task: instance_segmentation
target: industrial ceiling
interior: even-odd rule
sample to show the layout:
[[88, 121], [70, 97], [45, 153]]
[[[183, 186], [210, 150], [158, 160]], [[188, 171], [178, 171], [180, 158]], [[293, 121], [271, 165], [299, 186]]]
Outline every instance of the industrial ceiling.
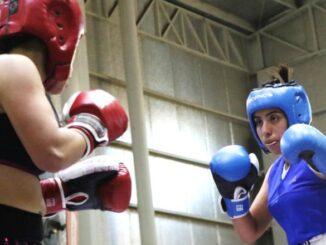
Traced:
[[324, 9], [326, 0], [166, 0], [183, 7], [191, 9], [191, 10], [222, 23], [247, 34], [253, 33], [277, 20], [285, 15], [287, 15], [301, 8], [307, 7], [309, 5], [314, 5]]

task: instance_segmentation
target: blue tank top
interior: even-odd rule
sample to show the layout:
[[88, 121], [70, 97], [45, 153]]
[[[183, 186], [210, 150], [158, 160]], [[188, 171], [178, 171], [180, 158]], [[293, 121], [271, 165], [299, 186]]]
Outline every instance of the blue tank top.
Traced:
[[290, 166], [287, 173], [283, 179], [281, 178], [284, 166], [284, 157], [279, 157], [274, 163], [271, 168], [268, 183], [268, 207], [270, 212], [286, 233], [289, 245], [297, 245], [309, 240], [313, 237], [320, 234], [326, 233], [326, 181], [316, 176], [308, 166], [304, 159], [297, 164]]

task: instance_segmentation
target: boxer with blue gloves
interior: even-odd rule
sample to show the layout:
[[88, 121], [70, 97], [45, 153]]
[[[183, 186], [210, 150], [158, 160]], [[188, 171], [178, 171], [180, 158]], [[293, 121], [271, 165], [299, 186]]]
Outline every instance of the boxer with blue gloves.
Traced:
[[[279, 156], [268, 170], [258, 193], [250, 206], [247, 210], [247, 203], [244, 198], [250, 190], [247, 185], [244, 189], [240, 198], [228, 194], [234, 194], [237, 186], [243, 186], [243, 182], [253, 184], [249, 179], [250, 173], [247, 169], [250, 164], [246, 158], [237, 156], [243, 150], [232, 151], [234, 156], [228, 155], [224, 148], [217, 152], [211, 163], [211, 170], [228, 212], [232, 219], [233, 224], [242, 241], [253, 244], [269, 228], [273, 217], [285, 231], [289, 245], [307, 244], [316, 245], [326, 244], [326, 181], [325, 177], [326, 171], [326, 137], [314, 127], [310, 126], [311, 120], [311, 109], [309, 99], [303, 87], [289, 79], [289, 67], [281, 65], [273, 80], [264, 84], [261, 88], [252, 90], [247, 99], [247, 114], [251, 130], [256, 141], [265, 154], [270, 153]], [[237, 208], [237, 204], [242, 204], [243, 209], [241, 213], [230, 212]], [[242, 183], [235, 185], [234, 181]]]

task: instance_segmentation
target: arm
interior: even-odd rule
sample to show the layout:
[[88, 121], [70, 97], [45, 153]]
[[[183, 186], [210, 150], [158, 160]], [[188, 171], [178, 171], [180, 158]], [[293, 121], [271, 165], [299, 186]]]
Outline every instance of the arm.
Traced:
[[267, 229], [272, 219], [267, 207], [268, 185], [268, 181], [269, 170], [265, 177], [262, 185], [257, 195], [250, 208], [249, 213], [245, 216], [238, 219], [234, 219], [232, 220], [234, 227], [236, 231], [239, 235], [242, 241], [247, 243], [251, 243], [257, 240]]
[[[10, 55], [1, 68], [1, 55], [0, 62], [0, 73], [2, 70], [4, 75], [0, 81], [0, 105], [8, 116], [20, 139], [37, 167], [46, 171], [52, 172], [56, 172], [67, 167], [76, 162], [82, 157], [90, 154], [95, 147], [106, 145], [123, 134], [127, 128], [128, 120], [126, 113], [120, 103], [110, 94], [102, 90], [97, 90], [82, 92], [78, 93], [70, 99], [65, 111], [67, 114], [68, 123], [66, 127], [60, 128], [56, 120], [50, 104], [47, 100], [43, 86], [36, 68], [32, 62], [26, 57], [18, 55]], [[8, 71], [5, 72], [3, 67]]]
[[268, 177], [265, 177], [263, 185], [251, 207], [249, 201], [249, 193], [257, 179], [258, 171], [258, 160], [254, 154], [248, 154], [246, 150], [241, 146], [231, 145], [221, 149], [216, 153], [214, 155], [210, 163], [210, 168], [216, 185], [222, 197], [221, 203], [222, 211], [226, 211], [228, 215], [232, 220], [235, 229], [243, 241], [248, 243], [253, 242], [259, 238], [267, 228], [271, 218], [267, 208], [267, 190], [268, 192], [267, 181]]
[[0, 80], [0, 105], [3, 112], [7, 114], [24, 146], [37, 167], [46, 171], [54, 172], [64, 168], [78, 161], [82, 156], [85, 150], [86, 145], [84, 139], [78, 132], [64, 128], [59, 128], [50, 104], [46, 98], [45, 91], [38, 72], [32, 61], [25, 57], [20, 55], [5, 55], [0, 57], [0, 73], [2, 74]]

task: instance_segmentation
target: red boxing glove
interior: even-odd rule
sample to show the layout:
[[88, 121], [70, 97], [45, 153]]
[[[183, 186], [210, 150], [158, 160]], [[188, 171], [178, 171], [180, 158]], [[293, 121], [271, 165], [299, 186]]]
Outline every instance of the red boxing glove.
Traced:
[[106, 155], [95, 156], [75, 164], [68, 168], [59, 172], [55, 178], [40, 180], [43, 196], [47, 209], [47, 216], [65, 209], [72, 211], [86, 210], [95, 209], [106, 210], [114, 212], [123, 212], [128, 208], [131, 196], [131, 179], [128, 170], [123, 163], [115, 164], [110, 163], [110, 157]]
[[84, 137], [87, 143], [87, 148], [84, 156], [86, 156], [91, 153], [94, 148], [101, 145], [106, 145], [118, 138], [126, 131], [128, 123], [128, 118], [124, 109], [117, 99], [107, 92], [97, 89], [99, 90], [94, 90], [82, 92], [78, 92], [71, 96], [70, 98], [64, 106], [63, 110], [63, 114], [67, 123], [67, 127], [78, 129]]

